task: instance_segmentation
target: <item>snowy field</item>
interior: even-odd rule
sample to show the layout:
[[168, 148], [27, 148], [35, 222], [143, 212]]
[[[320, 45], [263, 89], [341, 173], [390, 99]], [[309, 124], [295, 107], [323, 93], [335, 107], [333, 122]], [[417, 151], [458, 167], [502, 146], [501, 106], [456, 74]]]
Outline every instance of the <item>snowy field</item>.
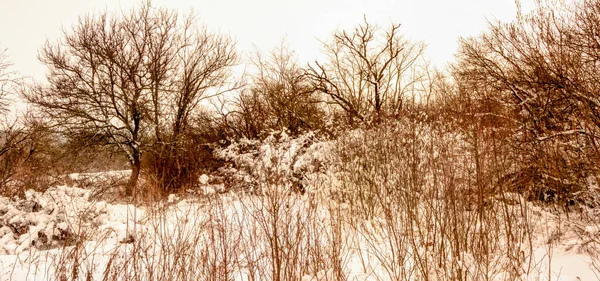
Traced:
[[[220, 276], [226, 280], [264, 280], [272, 275], [267, 270], [274, 255], [271, 251], [274, 237], [281, 237], [280, 253], [283, 264], [307, 263], [306, 272], [300, 269], [292, 270], [302, 275], [302, 280], [338, 280], [335, 270], [338, 265], [345, 280], [394, 280], [393, 265], [384, 263], [394, 260], [381, 255], [391, 252], [384, 226], [377, 230], [377, 219], [360, 227], [334, 225], [344, 221], [340, 218], [331, 219], [333, 214], [344, 209], [314, 207], [309, 196], [295, 196], [283, 199], [279, 217], [279, 230], [268, 206], [274, 202], [253, 196], [239, 196], [232, 194], [200, 199], [171, 197], [163, 206], [153, 208], [89, 201], [90, 191], [61, 185], [42, 194], [29, 193], [29, 198], [19, 202], [3, 199], [0, 211], [2, 215], [0, 269], [2, 280], [71, 280], [74, 273], [73, 268], [80, 267], [75, 280], [102, 280], [106, 275], [121, 280], [129, 275], [141, 280], [174, 278], [178, 280], [189, 280], [210, 276]], [[521, 280], [598, 280], [593, 262], [586, 244], [595, 242], [583, 240], [574, 233], [584, 227], [589, 232], [599, 232], [594, 226], [579, 225], [570, 221], [559, 221], [558, 217], [543, 211], [532, 211], [537, 222], [531, 255], [525, 252]], [[500, 268], [490, 268], [489, 274], [490, 280], [506, 280], [505, 272]], [[188, 273], [165, 271], [183, 268], [190, 269]], [[465, 265], [476, 273], [476, 265]], [[408, 257], [405, 266], [414, 266]], [[320, 258], [312, 266], [310, 258]], [[478, 263], [466, 257], [465, 263]], [[406, 269], [407, 276], [415, 269]], [[497, 260], [504, 258], [500, 252]]]
[[[334, 186], [344, 184], [344, 178], [333, 168], [325, 168], [331, 160], [325, 151], [333, 147], [333, 143], [316, 141], [310, 136], [292, 140], [284, 136], [261, 143], [236, 143], [220, 153], [237, 165], [223, 169], [230, 182], [241, 182], [253, 187], [245, 191], [229, 189], [222, 183], [214, 183], [216, 176], [201, 176], [198, 190], [187, 190], [152, 204], [131, 204], [124, 200], [109, 200], [100, 193], [103, 183], [113, 183], [128, 175], [127, 171], [70, 175], [71, 183], [51, 188], [43, 193], [28, 191], [24, 199], [0, 198], [0, 280], [350, 280], [600, 280], [597, 256], [599, 225], [593, 223], [593, 211], [564, 213], [527, 202], [519, 195], [508, 193], [490, 199], [485, 210], [453, 209], [459, 203], [442, 198], [427, 197], [424, 190], [418, 199], [409, 200], [401, 195], [378, 207], [368, 214], [353, 200], [334, 200]], [[302, 192], [289, 187], [299, 184], [292, 179], [298, 173], [302, 174]]]

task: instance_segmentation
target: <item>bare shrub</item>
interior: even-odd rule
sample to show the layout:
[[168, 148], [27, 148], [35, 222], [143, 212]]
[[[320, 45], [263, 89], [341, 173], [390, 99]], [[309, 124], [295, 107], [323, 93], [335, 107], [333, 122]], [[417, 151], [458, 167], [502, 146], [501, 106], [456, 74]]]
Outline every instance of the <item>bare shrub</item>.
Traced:
[[27, 118], [23, 118], [3, 128], [0, 134], [0, 164], [2, 167], [0, 174], [0, 185], [1, 193], [8, 196], [17, 195], [22, 196], [24, 191], [28, 189], [42, 191], [50, 187], [58, 182], [56, 175], [63, 171], [61, 166], [56, 163], [63, 151], [54, 138], [56, 135], [47, 127], [34, 119]]
[[515, 205], [501, 202], [505, 193], [495, 193], [491, 180], [477, 189], [476, 155], [461, 138], [460, 134], [449, 132], [444, 128], [405, 120], [362, 131], [352, 133], [346, 138], [340, 138], [340, 163], [342, 171], [340, 190], [354, 215], [351, 223], [368, 248], [364, 251], [374, 257], [384, 269], [384, 274], [377, 277], [396, 280], [429, 279], [470, 280], [492, 280], [500, 275], [503, 280], [520, 280], [531, 250], [531, 236], [532, 227], [528, 219], [528, 210], [524, 201], [520, 201]]
[[[290, 181], [276, 169], [267, 176], [268, 182], [260, 183], [258, 187], [262, 195], [254, 196], [249, 200], [242, 201], [251, 219], [249, 222], [244, 222], [253, 230], [248, 237], [250, 245], [257, 245], [246, 249], [244, 259], [252, 261], [254, 271], [252, 280], [300, 280], [304, 275], [319, 276], [326, 272], [333, 271], [326, 276], [332, 280], [346, 280], [346, 254], [348, 249], [343, 237], [343, 231], [345, 224], [342, 215], [335, 212], [335, 205], [323, 206], [318, 198], [310, 195], [306, 198], [302, 198], [290, 188]], [[280, 165], [276, 161], [274, 166]]]
[[3, 129], [0, 138], [0, 143], [1, 147], [0, 154], [0, 164], [2, 168], [0, 175], [0, 188], [2, 189], [1, 193], [10, 196], [19, 193], [15, 188], [16, 184], [14, 184], [16, 174], [18, 169], [29, 156], [31, 150], [29, 149], [27, 137], [26, 133], [18, 129], [14, 124]]

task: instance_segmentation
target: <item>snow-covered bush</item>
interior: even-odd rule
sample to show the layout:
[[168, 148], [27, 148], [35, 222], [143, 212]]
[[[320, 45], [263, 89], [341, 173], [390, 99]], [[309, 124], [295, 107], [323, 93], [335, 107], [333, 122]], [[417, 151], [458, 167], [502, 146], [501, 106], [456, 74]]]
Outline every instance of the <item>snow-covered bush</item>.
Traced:
[[243, 139], [233, 143], [224, 149], [216, 151], [217, 157], [224, 160], [228, 165], [220, 169], [221, 174], [230, 188], [240, 188], [248, 190], [254, 190], [262, 184], [274, 184], [291, 188], [304, 193], [313, 181], [317, 180], [318, 176], [326, 174], [332, 163], [334, 141], [325, 140], [312, 132], [292, 138], [284, 131], [272, 133], [262, 141]]
[[53, 187], [42, 193], [31, 190], [25, 191], [25, 198], [12, 198], [0, 197], [0, 254], [17, 254], [32, 248], [45, 249], [72, 244], [79, 239], [81, 234], [93, 232], [100, 226], [110, 220], [109, 210], [106, 203], [90, 200], [92, 190], [63, 186]]

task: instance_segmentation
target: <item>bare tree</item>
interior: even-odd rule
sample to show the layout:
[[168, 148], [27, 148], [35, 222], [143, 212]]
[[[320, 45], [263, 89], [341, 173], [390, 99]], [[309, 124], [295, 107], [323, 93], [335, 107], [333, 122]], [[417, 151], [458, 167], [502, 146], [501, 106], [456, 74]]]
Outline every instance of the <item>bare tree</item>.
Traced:
[[304, 75], [304, 70], [298, 66], [294, 53], [282, 42], [282, 45], [271, 52], [268, 58], [257, 53], [253, 60], [255, 66], [258, 70], [256, 75], [254, 75], [252, 91], [258, 93], [264, 97], [271, 111], [271, 115], [275, 117], [275, 123], [273, 127], [286, 128], [293, 134], [297, 134], [303, 129], [307, 130], [320, 128], [323, 117], [323, 113], [318, 105], [321, 101], [310, 84], [308, 76]]
[[567, 192], [578, 186], [584, 186], [587, 175], [597, 166], [590, 159], [599, 159], [597, 143], [600, 126], [600, 107], [598, 89], [600, 85], [597, 60], [600, 49], [597, 43], [597, 35], [600, 30], [600, 1], [581, 1], [572, 6], [540, 0], [535, 11], [510, 24], [491, 23], [488, 31], [482, 35], [474, 38], [462, 39], [457, 62], [453, 70], [462, 91], [468, 91], [477, 108], [476, 113], [479, 117], [497, 121], [503, 128], [512, 130], [508, 135], [522, 154], [527, 156], [523, 162], [538, 180]]
[[184, 131], [200, 100], [221, 91], [228, 77], [228, 69], [236, 60], [233, 41], [228, 38], [197, 28], [195, 19], [192, 15], [181, 20], [175, 11], [153, 8], [149, 2], [129, 13], [113, 14], [104, 13], [98, 16], [88, 16], [80, 19], [79, 23], [69, 32], [65, 31], [63, 39], [55, 43], [47, 43], [41, 51], [40, 60], [49, 67], [48, 85], [39, 86], [25, 94], [27, 100], [38, 107], [66, 133], [98, 140], [102, 144], [118, 147], [127, 157], [133, 170], [125, 193], [131, 195], [135, 189], [140, 174], [142, 155], [153, 143], [172, 142]]
[[309, 65], [308, 74], [312, 79], [312, 83], [315, 89], [328, 95], [331, 99], [348, 113], [350, 117], [364, 120], [372, 114], [377, 118], [384, 115], [389, 116], [399, 116], [403, 109], [403, 100], [407, 91], [412, 90], [416, 83], [421, 77], [417, 70], [418, 61], [423, 53], [424, 45], [420, 43], [413, 43], [401, 36], [399, 32], [400, 24], [394, 24], [384, 33], [379, 27], [369, 24], [365, 18], [364, 23], [359, 26], [351, 33], [344, 31], [339, 31], [334, 34], [332, 43], [323, 43], [328, 60], [325, 64], [316, 61], [314, 65]]
[[9, 110], [10, 101], [9, 100], [9, 94], [14, 88], [16, 80], [13, 73], [8, 70], [11, 65], [8, 61], [6, 53], [6, 49], [1, 51], [0, 52], [0, 115], [5, 115]]
[[251, 59], [254, 70], [250, 77], [251, 83], [232, 103], [231, 108], [226, 112], [221, 112], [224, 125], [229, 128], [236, 137], [256, 138], [270, 130], [278, 130], [285, 129], [293, 135], [309, 130], [317, 130], [323, 127], [324, 112], [320, 106], [321, 100], [310, 84], [309, 78], [304, 74], [305, 70], [298, 66], [294, 53], [284, 43], [266, 55], [256, 52]]

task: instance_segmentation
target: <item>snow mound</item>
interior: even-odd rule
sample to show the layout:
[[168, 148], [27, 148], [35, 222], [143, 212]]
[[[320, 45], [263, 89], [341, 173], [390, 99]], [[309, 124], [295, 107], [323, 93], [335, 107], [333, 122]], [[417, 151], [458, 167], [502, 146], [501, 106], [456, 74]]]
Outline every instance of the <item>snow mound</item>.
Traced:
[[[95, 202], [89, 199], [93, 191], [73, 187], [59, 186], [48, 189], [43, 193], [30, 190], [25, 192], [25, 198], [10, 198], [0, 197], [0, 254], [17, 254], [34, 249], [43, 250], [70, 245], [81, 239], [93, 239], [93, 234], [100, 230], [108, 231], [117, 237], [124, 237], [127, 230], [125, 226], [130, 219], [128, 215], [120, 214], [121, 205], [110, 205], [102, 201]], [[131, 212], [131, 205], [124, 213]]]

